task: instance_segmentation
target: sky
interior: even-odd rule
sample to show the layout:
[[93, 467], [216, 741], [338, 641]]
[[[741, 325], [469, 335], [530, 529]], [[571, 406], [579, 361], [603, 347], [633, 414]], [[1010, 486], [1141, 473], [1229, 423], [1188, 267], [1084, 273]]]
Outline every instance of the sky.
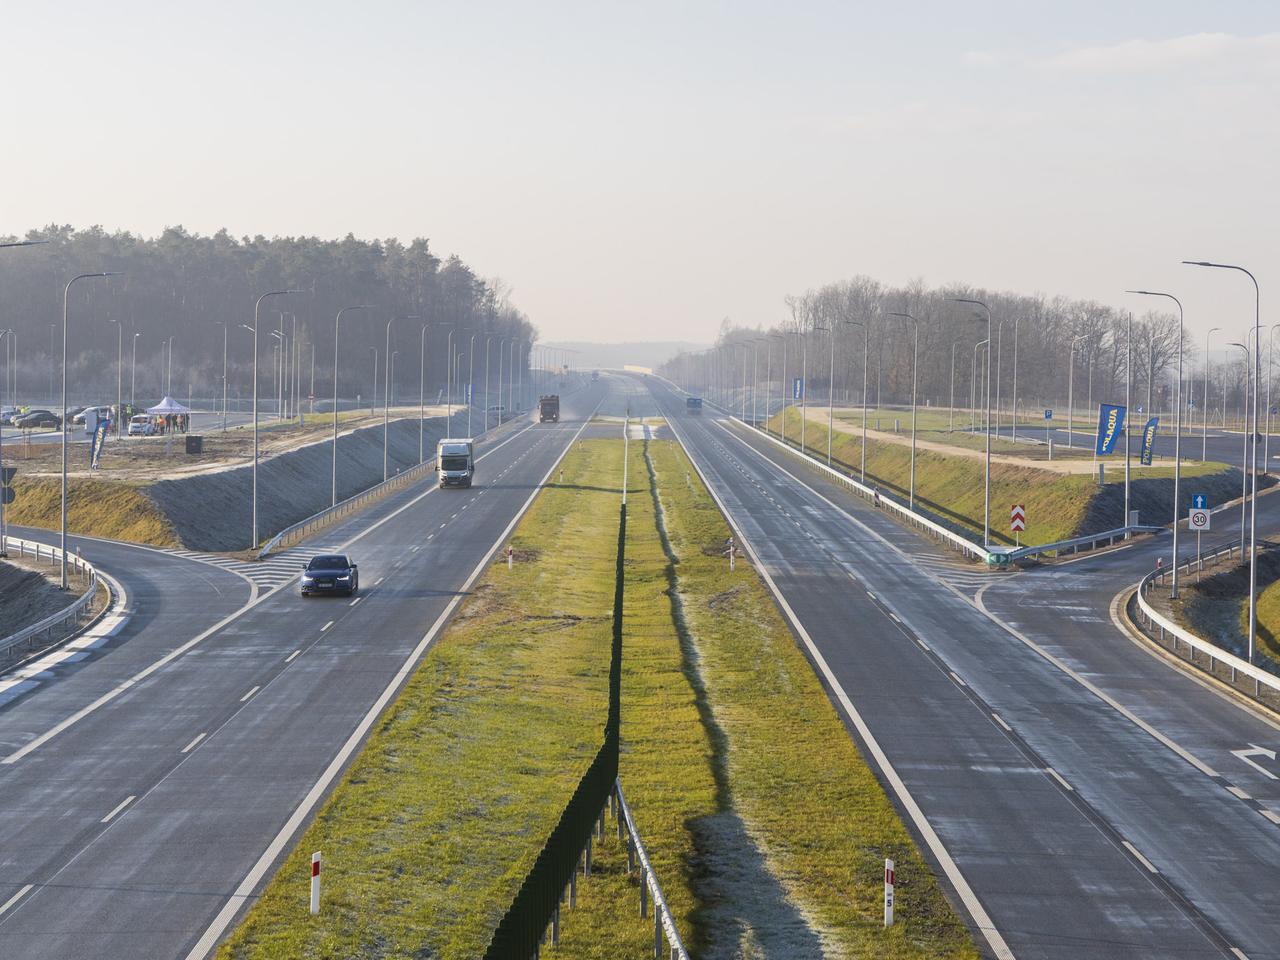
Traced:
[[783, 318], [784, 296], [863, 273], [889, 284], [962, 282], [990, 289], [1094, 299], [1140, 312], [1151, 305], [1122, 292], [1136, 286], [1180, 295], [1193, 336], [1215, 325], [1243, 331], [1253, 318], [1253, 289], [1244, 275], [1179, 265], [1184, 258], [1242, 263], [1279, 297], [1280, 3], [1133, 2], [671, 3], [306, 2], [187, 4], [65, 0], [57, 4], [4, 4], [0, 46], [6, 92], [0, 99], [0, 234], [57, 222], [154, 234], [171, 224], [204, 233], [429, 238], [439, 254], [457, 253], [484, 276], [500, 276], [547, 339], [711, 341], [723, 318], [751, 327]]

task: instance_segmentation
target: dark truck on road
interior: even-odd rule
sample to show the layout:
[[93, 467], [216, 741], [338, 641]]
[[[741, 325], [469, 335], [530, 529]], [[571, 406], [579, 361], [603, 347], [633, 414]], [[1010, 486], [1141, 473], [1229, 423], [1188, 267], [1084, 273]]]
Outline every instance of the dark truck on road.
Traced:
[[539, 422], [558, 422], [560, 410], [560, 399], [558, 395], [545, 395], [540, 397]]
[[686, 397], [686, 412], [689, 414], [700, 415], [702, 411], [702, 398], [698, 397]]

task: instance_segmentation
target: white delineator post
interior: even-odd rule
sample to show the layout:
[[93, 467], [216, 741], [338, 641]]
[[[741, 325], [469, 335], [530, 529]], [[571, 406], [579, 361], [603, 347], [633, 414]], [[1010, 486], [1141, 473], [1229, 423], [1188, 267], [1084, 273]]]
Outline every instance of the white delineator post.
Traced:
[[311, 865], [310, 910], [311, 915], [318, 915], [320, 904], [320, 886], [321, 852], [314, 852], [312, 856]]
[[507, 567], [510, 571], [513, 567], [513, 559], [514, 551], [513, 547], [509, 545], [506, 550]]
[[886, 928], [893, 925], [894, 919], [894, 900], [895, 882], [894, 861], [886, 858], [884, 876], [884, 924]]

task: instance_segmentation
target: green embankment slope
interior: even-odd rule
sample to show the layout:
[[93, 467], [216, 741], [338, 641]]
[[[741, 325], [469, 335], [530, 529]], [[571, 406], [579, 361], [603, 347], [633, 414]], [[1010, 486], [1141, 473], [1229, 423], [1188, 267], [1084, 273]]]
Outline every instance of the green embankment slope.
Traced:
[[[172, 525], [157, 505], [138, 488], [121, 482], [72, 478], [68, 485], [68, 529], [70, 533], [134, 542], [154, 546], [177, 546], [178, 539]], [[19, 478], [15, 481], [16, 499], [6, 510], [6, 520], [12, 524], [50, 529], [61, 529], [61, 482], [54, 478]]]

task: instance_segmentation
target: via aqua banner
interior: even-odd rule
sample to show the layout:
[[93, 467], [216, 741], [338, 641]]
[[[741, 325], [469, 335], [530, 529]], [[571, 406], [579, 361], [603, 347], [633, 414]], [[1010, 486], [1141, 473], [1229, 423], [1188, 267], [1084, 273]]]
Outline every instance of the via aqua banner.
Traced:
[[1151, 465], [1153, 460], [1154, 444], [1158, 426], [1158, 417], [1152, 417], [1147, 422], [1143, 431], [1141, 454], [1141, 465]]
[[1100, 404], [1100, 410], [1095, 451], [1097, 455], [1110, 455], [1114, 450], [1117, 442], [1122, 434], [1126, 410], [1123, 405], [1105, 404]]

